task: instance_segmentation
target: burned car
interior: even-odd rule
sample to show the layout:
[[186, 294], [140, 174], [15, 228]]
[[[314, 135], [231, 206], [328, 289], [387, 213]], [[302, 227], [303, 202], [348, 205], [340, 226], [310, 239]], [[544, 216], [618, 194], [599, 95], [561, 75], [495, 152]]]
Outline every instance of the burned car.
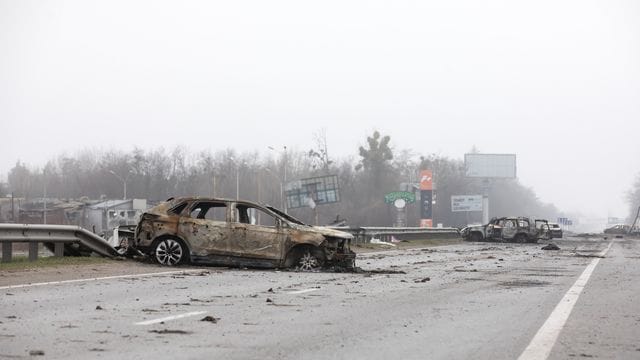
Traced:
[[132, 246], [136, 250], [142, 252], [161, 264], [170, 266], [189, 263], [195, 263], [230, 266], [276, 268], [295, 268], [305, 271], [310, 271], [326, 267], [337, 266], [352, 269], [355, 265], [355, 253], [349, 248], [353, 235], [332, 229], [307, 225], [287, 214], [271, 206], [261, 205], [246, 201], [212, 198], [186, 197], [184, 198], [172, 198], [146, 211], [137, 226]]
[[526, 217], [503, 217], [501, 218], [493, 218], [487, 225], [478, 225], [468, 226], [460, 230], [461, 236], [468, 241], [487, 241], [518, 242], [522, 243], [529, 242], [536, 242], [540, 239], [550, 239], [550, 235], [549, 226], [547, 220], [539, 219], [533, 219]]
[[563, 230], [561, 226], [557, 223], [551, 223], [550, 221], [549, 226], [550, 230], [551, 238], [563, 238]]

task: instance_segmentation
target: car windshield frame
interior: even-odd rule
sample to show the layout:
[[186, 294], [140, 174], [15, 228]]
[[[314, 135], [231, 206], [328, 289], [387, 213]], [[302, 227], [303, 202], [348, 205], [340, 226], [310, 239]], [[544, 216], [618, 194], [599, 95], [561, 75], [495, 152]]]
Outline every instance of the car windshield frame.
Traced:
[[306, 226], [311, 226], [301, 221], [290, 215], [283, 212], [272, 206], [268, 205], [265, 206], [265, 207], [279, 216], [292, 223], [299, 225]]

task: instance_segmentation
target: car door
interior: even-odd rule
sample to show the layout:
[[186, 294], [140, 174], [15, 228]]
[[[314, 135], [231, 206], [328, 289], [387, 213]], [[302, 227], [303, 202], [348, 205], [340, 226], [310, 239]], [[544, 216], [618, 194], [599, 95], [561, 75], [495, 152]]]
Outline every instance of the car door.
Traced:
[[505, 220], [501, 220], [502, 230], [502, 238], [505, 239], [513, 239], [517, 232], [517, 224], [515, 219], [503, 219]]
[[271, 213], [259, 207], [247, 204], [236, 203], [232, 212], [230, 247], [230, 251], [236, 256], [241, 257], [258, 259], [279, 260], [284, 257], [284, 243], [286, 236], [280, 219]]
[[228, 204], [223, 201], [196, 201], [189, 207], [185, 211], [179, 220], [178, 233], [180, 237], [187, 241], [191, 249], [192, 255], [211, 258], [215, 258], [216, 255], [227, 255], [229, 252], [228, 245], [230, 230], [228, 219]]

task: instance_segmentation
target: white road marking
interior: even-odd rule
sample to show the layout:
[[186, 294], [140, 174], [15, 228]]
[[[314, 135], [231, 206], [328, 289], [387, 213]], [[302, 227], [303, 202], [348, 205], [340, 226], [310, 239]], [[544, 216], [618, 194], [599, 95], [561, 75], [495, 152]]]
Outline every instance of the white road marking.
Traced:
[[172, 316], [151, 320], [136, 323], [133, 325], [143, 326], [161, 323], [193, 316], [201, 315], [206, 313], [206, 311], [200, 311], [198, 312], [191, 312], [179, 315]]
[[[571, 313], [573, 308], [599, 262], [602, 258], [595, 258], [587, 267], [561, 300], [548, 318], [536, 334], [528, 346], [517, 360], [542, 360], [547, 359], [563, 328]], [[603, 257], [613, 245], [612, 241], [605, 250], [598, 255]]]
[[306, 289], [294, 291], [289, 292], [286, 294], [300, 294], [312, 292], [320, 290], [319, 288], [308, 288], [310, 289]]
[[197, 270], [181, 270], [162, 272], [154, 273], [138, 274], [124, 275], [104, 277], [95, 278], [79, 279], [59, 281], [49, 282], [36, 283], [13, 285], [0, 287], [0, 290], [23, 288], [40, 286], [64, 284], [95, 281], [117, 279], [133, 278], [144, 277], [157, 276], [179, 274], [189, 273], [196, 272], [203, 272], [202, 268]]

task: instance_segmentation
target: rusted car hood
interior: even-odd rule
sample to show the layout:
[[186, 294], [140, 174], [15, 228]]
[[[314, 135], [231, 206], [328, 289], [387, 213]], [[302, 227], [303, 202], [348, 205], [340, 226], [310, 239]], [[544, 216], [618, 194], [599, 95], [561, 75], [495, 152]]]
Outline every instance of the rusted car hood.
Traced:
[[311, 228], [316, 231], [325, 236], [339, 238], [349, 239], [353, 239], [353, 235], [349, 233], [342, 231], [326, 227], [316, 226], [312, 226]]

